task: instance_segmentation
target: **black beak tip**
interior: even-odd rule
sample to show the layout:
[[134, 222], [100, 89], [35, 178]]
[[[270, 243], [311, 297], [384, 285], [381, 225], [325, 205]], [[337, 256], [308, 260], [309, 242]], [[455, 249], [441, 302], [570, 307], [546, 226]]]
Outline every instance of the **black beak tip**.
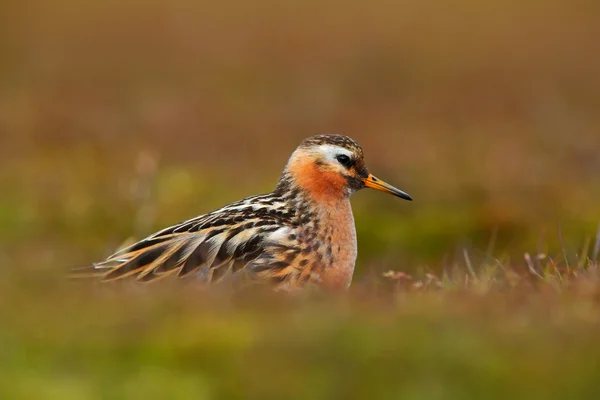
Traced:
[[406, 194], [404, 194], [400, 196], [399, 197], [408, 201], [413, 201], [413, 199], [410, 195]]
[[403, 191], [396, 189], [393, 193], [396, 197], [409, 201], [413, 201], [413, 198], [407, 193]]

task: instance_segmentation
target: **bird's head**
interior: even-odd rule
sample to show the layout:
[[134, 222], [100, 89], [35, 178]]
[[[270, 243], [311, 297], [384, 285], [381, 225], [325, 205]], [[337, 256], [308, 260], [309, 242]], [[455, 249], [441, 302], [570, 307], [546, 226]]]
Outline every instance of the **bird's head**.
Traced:
[[365, 164], [362, 148], [353, 140], [346, 136], [330, 134], [313, 136], [304, 140], [294, 152], [289, 160], [279, 185], [291, 184], [309, 193], [315, 198], [326, 200], [332, 200], [347, 197], [356, 191], [366, 187], [382, 191], [407, 200], [413, 200], [408, 194], [370, 174]]

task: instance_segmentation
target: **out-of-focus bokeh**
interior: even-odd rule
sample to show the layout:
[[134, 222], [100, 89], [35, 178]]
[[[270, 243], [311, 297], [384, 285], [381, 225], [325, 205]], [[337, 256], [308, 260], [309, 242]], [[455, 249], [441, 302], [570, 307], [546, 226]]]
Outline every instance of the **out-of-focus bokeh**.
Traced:
[[[499, 249], [521, 252], [541, 239], [554, 241], [561, 223], [564, 229], [576, 228], [576, 240], [583, 241], [583, 232], [593, 233], [599, 217], [600, 173], [600, 41], [599, 6], [590, 1], [400, 2], [260, 2], [150, 2], [118, 1], [16, 3], [3, 6], [0, 110], [2, 174], [2, 240], [17, 244], [39, 240], [37, 252], [24, 251], [29, 258], [70, 249], [63, 261], [70, 263], [101, 255], [109, 244], [210, 210], [250, 194], [271, 190], [290, 153], [302, 138], [321, 132], [345, 133], [363, 144], [371, 171], [414, 195], [412, 205], [376, 193], [361, 193], [354, 199], [361, 244], [361, 267], [375, 260], [392, 267], [397, 262], [430, 261], [467, 244], [483, 249], [496, 231]], [[156, 209], [140, 232], [135, 232], [135, 211], [143, 200], [131, 195], [131, 184], [139, 179], [139, 163], [158, 163], [148, 200]]]
[[[519, 365], [522, 380], [537, 383], [560, 376], [559, 363], [574, 373], [561, 389], [590, 396], [590, 392], [573, 390], [598, 363], [573, 343], [574, 364], [562, 361], [550, 368], [547, 351], [561, 340], [560, 331], [536, 342], [538, 331], [526, 330], [531, 358], [521, 361], [518, 350], [503, 341], [521, 327], [506, 305], [498, 315], [511, 315], [504, 329], [489, 325], [473, 334], [471, 324], [484, 323], [486, 311], [475, 311], [474, 323], [462, 313], [455, 329], [452, 314], [433, 306], [424, 312], [413, 304], [402, 322], [386, 324], [367, 313], [333, 318], [340, 326], [317, 318], [306, 324], [317, 330], [298, 333], [298, 341], [270, 336], [259, 340], [262, 324], [284, 324], [283, 332], [293, 332], [293, 319], [252, 319], [254, 314], [215, 316], [182, 306], [193, 299], [164, 300], [191, 332], [217, 331], [199, 344], [169, 321], [164, 328], [158, 300], [135, 299], [143, 319], [154, 332], [141, 344], [110, 329], [126, 330], [133, 308], [85, 325], [80, 289], [59, 282], [69, 267], [103, 259], [129, 237], [141, 238], [156, 230], [249, 195], [272, 190], [290, 152], [305, 137], [318, 133], [344, 133], [362, 143], [371, 172], [413, 195], [412, 204], [366, 190], [353, 197], [359, 243], [358, 284], [389, 270], [442, 274], [458, 263], [471, 269], [500, 260], [503, 266], [532, 266], [523, 253], [574, 263], [593, 255], [600, 205], [600, 2], [580, 0], [324, 1], [86, 1], [7, 1], [0, 6], [0, 268], [4, 315], [14, 328], [3, 334], [7, 367], [20, 388], [4, 398], [135, 398], [138, 388], [179, 396], [241, 395], [216, 378], [231, 375], [251, 394], [281, 396], [289, 386], [297, 398], [331, 397], [348, 383], [343, 373], [328, 375], [303, 356], [335, 368], [357, 363], [357, 370], [345, 370], [358, 394], [360, 377], [373, 371], [370, 363], [381, 364], [380, 379], [366, 378], [364, 395], [402, 392], [408, 398], [446, 398], [467, 393], [477, 398], [496, 382], [531, 395], [542, 393], [511, 380], [508, 365]], [[539, 326], [574, 326], [590, 317], [585, 304], [567, 318], [547, 318], [543, 309], [526, 323], [543, 319]], [[262, 368], [281, 369], [277, 383], [236, 354], [242, 352]], [[72, 365], [84, 365], [98, 377], [88, 380], [68, 374]], [[106, 300], [113, 312], [128, 296], [121, 293]], [[416, 341], [395, 342], [388, 332], [406, 333]], [[217, 372], [197, 374], [196, 363], [215, 366]], [[97, 297], [86, 306], [103, 316]], [[294, 356], [305, 367], [284, 369]], [[456, 372], [448, 366], [458, 359], [464, 361]], [[77, 337], [74, 348], [69, 348], [68, 332]], [[169, 348], [171, 332], [181, 347]], [[166, 392], [170, 382], [176, 382], [179, 392]], [[354, 355], [355, 340], [366, 347]], [[443, 333], [436, 343], [430, 330]], [[299, 386], [297, 380], [310, 382], [311, 388]], [[143, 328], [134, 320], [131, 333]], [[68, 325], [78, 319], [85, 327]], [[395, 359], [385, 359], [387, 348]]]

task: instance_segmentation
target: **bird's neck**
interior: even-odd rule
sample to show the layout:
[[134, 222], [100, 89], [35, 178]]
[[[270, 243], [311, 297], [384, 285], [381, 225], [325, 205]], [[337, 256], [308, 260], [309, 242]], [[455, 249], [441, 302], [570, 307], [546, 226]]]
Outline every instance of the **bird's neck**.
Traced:
[[335, 207], [341, 204], [349, 203], [350, 192], [348, 189], [348, 183], [346, 179], [338, 173], [333, 171], [323, 170], [310, 154], [297, 150], [290, 159], [278, 183], [277, 191], [283, 194], [284, 192], [301, 194], [309, 200], [322, 207]]

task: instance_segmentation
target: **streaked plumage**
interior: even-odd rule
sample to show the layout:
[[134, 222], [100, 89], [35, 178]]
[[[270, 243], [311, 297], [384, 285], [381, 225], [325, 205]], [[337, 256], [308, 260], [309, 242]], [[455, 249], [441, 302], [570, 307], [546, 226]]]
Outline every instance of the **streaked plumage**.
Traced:
[[411, 200], [407, 194], [370, 175], [364, 164], [362, 148], [350, 138], [340, 135], [318, 135], [305, 140], [292, 154], [274, 192], [247, 198], [214, 211], [162, 230], [114, 254], [104, 261], [80, 270], [98, 276], [107, 281], [131, 277], [141, 281], [150, 281], [172, 275], [181, 277], [194, 276], [206, 282], [234, 281], [272, 283], [277, 290], [290, 290], [299, 288], [309, 282], [329, 288], [345, 288], [350, 285], [357, 253], [356, 236], [353, 217], [349, 199], [352, 193], [366, 186], [375, 188]]

